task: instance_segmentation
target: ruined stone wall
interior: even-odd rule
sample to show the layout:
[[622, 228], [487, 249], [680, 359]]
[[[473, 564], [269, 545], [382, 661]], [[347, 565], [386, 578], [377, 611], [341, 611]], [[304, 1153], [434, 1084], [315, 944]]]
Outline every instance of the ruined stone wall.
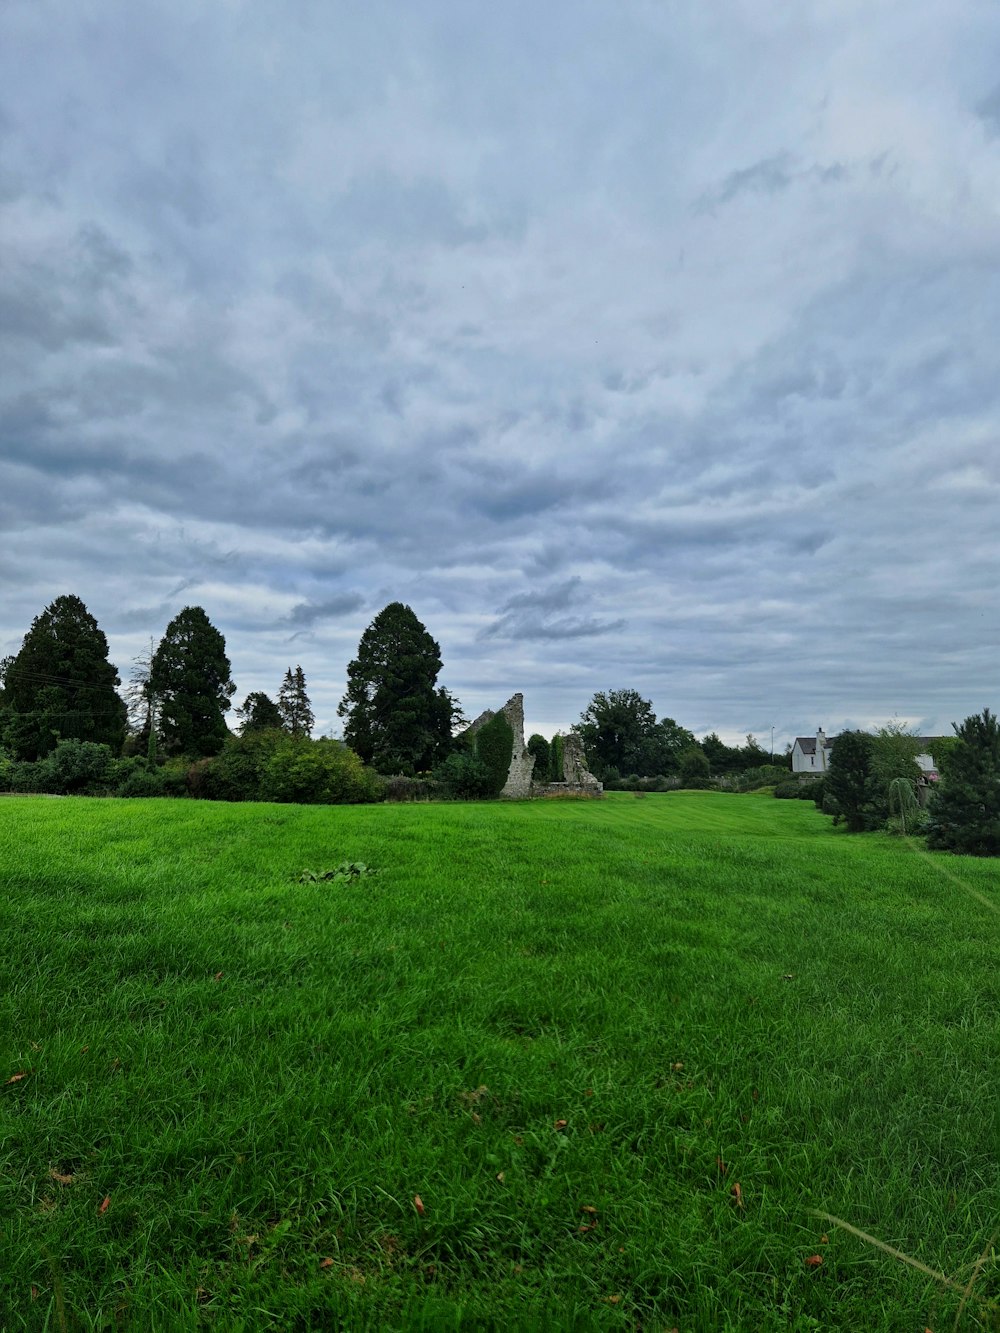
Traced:
[[[513, 731], [513, 750], [507, 780], [500, 794], [502, 798], [519, 799], [543, 795], [582, 794], [596, 797], [603, 795], [603, 786], [587, 768], [582, 741], [575, 732], [562, 737], [564, 782], [551, 784], [533, 784], [532, 779], [535, 757], [526, 750], [524, 734], [523, 694], [517, 692], [504, 705], [502, 709]], [[475, 719], [468, 729], [468, 734], [473, 735], [495, 716], [495, 711], [487, 709]]]
[[513, 730], [513, 751], [507, 780], [500, 794], [502, 798], [523, 799], [531, 795], [533, 770], [536, 757], [528, 752], [525, 747], [524, 730], [523, 695], [516, 692], [501, 709]]

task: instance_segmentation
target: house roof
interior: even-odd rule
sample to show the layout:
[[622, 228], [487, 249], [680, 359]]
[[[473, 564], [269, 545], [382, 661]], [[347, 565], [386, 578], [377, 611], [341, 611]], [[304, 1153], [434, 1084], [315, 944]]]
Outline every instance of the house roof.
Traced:
[[[804, 755], [812, 755], [816, 753], [816, 737], [797, 737], [794, 744], [798, 746]], [[827, 750], [831, 748], [831, 743], [828, 739], [823, 747]]]

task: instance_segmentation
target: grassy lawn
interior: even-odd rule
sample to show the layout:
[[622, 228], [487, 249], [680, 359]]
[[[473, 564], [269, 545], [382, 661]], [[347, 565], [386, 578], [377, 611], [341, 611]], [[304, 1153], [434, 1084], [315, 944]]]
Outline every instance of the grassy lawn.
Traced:
[[[595, 1328], [937, 1330], [953, 1327], [963, 1295], [810, 1211], [833, 1213], [964, 1286], [987, 1251], [960, 1327], [996, 1328], [1000, 1273], [989, 1245], [1000, 1227], [1000, 873], [996, 864], [928, 854], [880, 836], [846, 837], [806, 803], [693, 792], [575, 802], [336, 808], [24, 798], [0, 801], [0, 1328], [11, 1329]], [[299, 883], [303, 868], [319, 870], [362, 861], [379, 873], [348, 882]]]

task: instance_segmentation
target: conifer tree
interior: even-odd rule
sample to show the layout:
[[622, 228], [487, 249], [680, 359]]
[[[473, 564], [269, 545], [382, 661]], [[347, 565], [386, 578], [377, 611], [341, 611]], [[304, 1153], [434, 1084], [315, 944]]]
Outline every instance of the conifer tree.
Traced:
[[267, 730], [280, 730], [284, 728], [282, 714], [277, 704], [265, 692], [255, 691], [250, 693], [236, 710], [237, 715], [242, 719], [241, 735]]
[[279, 693], [277, 708], [281, 719], [282, 726], [294, 737], [309, 737], [315, 720], [306, 691], [306, 683], [302, 667], [298, 664], [293, 672], [291, 668], [287, 668]]
[[219, 753], [229, 732], [224, 717], [235, 689], [231, 677], [224, 637], [211, 623], [202, 607], [186, 607], [170, 622], [154, 656], [150, 671], [149, 686], [159, 702], [161, 731], [165, 742], [175, 751], [191, 756], [208, 756]]
[[81, 599], [71, 594], [56, 598], [33, 622], [18, 653], [4, 663], [2, 727], [4, 742], [15, 758], [33, 760], [49, 754], [60, 739], [73, 739], [107, 745], [118, 755], [125, 735], [126, 705], [115, 690], [121, 682], [116, 668], [108, 661], [108, 641]]
[[934, 848], [981, 856], [1000, 856], [1000, 723], [987, 707], [981, 715], [969, 716], [960, 726], [955, 726], [957, 742], [942, 759], [940, 787], [931, 801], [928, 844]]
[[337, 712], [345, 719], [344, 736], [346, 743], [381, 773], [410, 773], [430, 769], [447, 755], [451, 745], [453, 725], [462, 711], [447, 689], [435, 687], [442, 663], [439, 646], [409, 607], [397, 602], [386, 606], [363, 634], [356, 658], [347, 666], [348, 686]]

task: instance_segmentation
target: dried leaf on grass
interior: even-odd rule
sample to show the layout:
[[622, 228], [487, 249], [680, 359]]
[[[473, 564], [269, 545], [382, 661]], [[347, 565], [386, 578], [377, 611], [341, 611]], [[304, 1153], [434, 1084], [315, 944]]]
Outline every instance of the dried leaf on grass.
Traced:
[[62, 1173], [53, 1168], [49, 1172], [49, 1177], [57, 1183], [64, 1186], [68, 1186], [73, 1184], [75, 1177], [73, 1173]]
[[744, 1204], [743, 1193], [739, 1182], [735, 1182], [730, 1189], [730, 1193], [737, 1208], [744, 1209]]
[[334, 1264], [334, 1260], [330, 1256], [322, 1260], [319, 1265], [320, 1269], [330, 1269]]
[[814, 1254], [805, 1258], [804, 1262], [807, 1267], [815, 1268], [821, 1266], [823, 1263], [822, 1255]]
[[24, 1071], [16, 1072], [5, 1081], [5, 1086], [18, 1083], [28, 1077], [34, 1071], [30, 1069]]
[[102, 1202], [98, 1208], [98, 1214], [102, 1215], [106, 1213], [110, 1205], [110, 1195], [104, 1197]]
[[413, 1201], [414, 1206], [419, 1216], [424, 1217], [426, 1212], [424, 1203], [419, 1195], [415, 1195]]

